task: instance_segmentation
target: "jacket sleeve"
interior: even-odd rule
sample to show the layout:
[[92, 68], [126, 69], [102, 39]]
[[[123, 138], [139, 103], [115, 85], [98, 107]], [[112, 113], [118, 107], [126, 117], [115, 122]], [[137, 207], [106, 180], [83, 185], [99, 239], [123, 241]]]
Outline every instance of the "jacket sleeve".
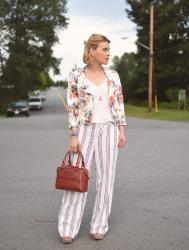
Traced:
[[69, 75], [68, 83], [67, 96], [68, 114], [69, 128], [72, 129], [72, 127], [77, 127], [78, 123], [79, 113], [79, 99], [77, 85], [77, 80], [75, 76], [74, 78], [74, 72], [72, 71]]
[[120, 125], [124, 125], [124, 127], [127, 123], [126, 121], [125, 110], [124, 101], [122, 89], [122, 86], [119, 75], [116, 71], [115, 75], [117, 88], [116, 91], [117, 107], [117, 124]]

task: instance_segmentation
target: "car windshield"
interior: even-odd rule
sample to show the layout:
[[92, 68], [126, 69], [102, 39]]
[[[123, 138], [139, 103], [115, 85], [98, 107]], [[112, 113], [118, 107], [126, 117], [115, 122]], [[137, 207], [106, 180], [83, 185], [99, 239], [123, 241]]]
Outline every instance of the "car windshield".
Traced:
[[36, 98], [32, 98], [28, 100], [31, 102], [40, 102], [40, 99]]
[[18, 101], [16, 102], [12, 102], [10, 105], [14, 107], [19, 108], [26, 107], [27, 106], [27, 102], [25, 101]]

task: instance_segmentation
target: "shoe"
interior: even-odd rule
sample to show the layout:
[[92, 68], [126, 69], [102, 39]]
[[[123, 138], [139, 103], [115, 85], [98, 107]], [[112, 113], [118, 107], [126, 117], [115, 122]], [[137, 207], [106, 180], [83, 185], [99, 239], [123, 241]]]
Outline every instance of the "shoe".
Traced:
[[95, 233], [96, 234], [92, 234], [92, 238], [95, 240], [101, 240], [105, 237], [104, 236], [103, 234]]
[[68, 244], [72, 243], [74, 239], [68, 236], [65, 236], [61, 237], [61, 238], [63, 242], [63, 243]]

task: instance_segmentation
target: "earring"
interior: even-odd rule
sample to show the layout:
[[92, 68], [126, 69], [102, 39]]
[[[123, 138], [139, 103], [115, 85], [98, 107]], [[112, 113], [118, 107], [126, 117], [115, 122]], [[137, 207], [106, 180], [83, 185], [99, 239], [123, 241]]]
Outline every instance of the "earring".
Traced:
[[90, 54], [89, 55], [90, 60], [94, 60], [94, 56]]

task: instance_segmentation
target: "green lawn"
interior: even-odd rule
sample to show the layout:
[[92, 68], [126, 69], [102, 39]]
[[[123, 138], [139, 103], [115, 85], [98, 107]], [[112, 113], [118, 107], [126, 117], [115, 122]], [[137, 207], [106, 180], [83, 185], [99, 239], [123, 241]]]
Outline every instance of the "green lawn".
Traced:
[[156, 113], [154, 108], [152, 112], [148, 112], [148, 107], [134, 106], [135, 105], [126, 104], [125, 108], [126, 114], [126, 115], [136, 117], [151, 119], [167, 120], [182, 121], [189, 120], [189, 110], [184, 111], [184, 110], [163, 109], [159, 109], [157, 113]]

